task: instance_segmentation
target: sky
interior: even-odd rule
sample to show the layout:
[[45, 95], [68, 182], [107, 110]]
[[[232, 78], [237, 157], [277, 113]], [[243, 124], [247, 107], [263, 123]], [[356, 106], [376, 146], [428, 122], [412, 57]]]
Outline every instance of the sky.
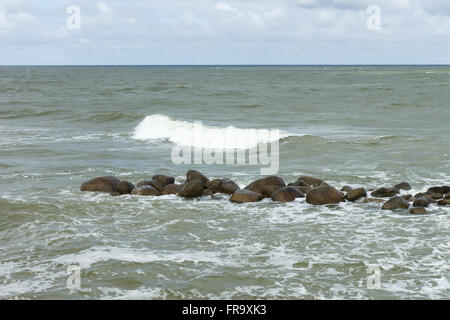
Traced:
[[0, 0], [0, 65], [123, 65], [286, 64], [450, 64], [450, 0], [239, 0], [192, 0], [188, 1], [170, 0], [99, 0]]

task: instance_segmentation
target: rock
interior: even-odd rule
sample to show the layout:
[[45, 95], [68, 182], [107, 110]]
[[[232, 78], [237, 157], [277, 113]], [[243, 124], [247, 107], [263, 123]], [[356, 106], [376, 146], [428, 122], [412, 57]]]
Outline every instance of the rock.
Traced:
[[367, 198], [365, 199], [364, 199], [363, 203], [384, 203], [384, 200], [383, 199], [375, 198]]
[[157, 189], [149, 185], [142, 185], [144, 186], [134, 188], [131, 194], [133, 195], [146, 196], [159, 196], [163, 194]]
[[450, 186], [442, 186], [438, 187], [432, 187], [427, 190], [427, 193], [432, 194], [430, 193], [434, 193], [445, 194], [450, 193]]
[[122, 194], [118, 192], [113, 192], [109, 194], [114, 197], [117, 196], [121, 196]]
[[442, 198], [446, 199], [450, 199], [450, 193], [448, 193]]
[[407, 209], [409, 208], [409, 202], [404, 199], [400, 197], [394, 197], [385, 202], [381, 209], [384, 210]]
[[441, 200], [440, 200], [436, 203], [440, 206], [446, 206], [450, 205], [450, 199], [443, 199]]
[[285, 202], [293, 201], [297, 198], [302, 198], [306, 196], [301, 192], [296, 189], [296, 188], [287, 186], [289, 187], [284, 187], [272, 193], [271, 199], [274, 201], [278, 201]]
[[153, 179], [151, 180], [143, 180], [137, 183], [136, 187], [148, 186], [152, 186], [153, 187], [161, 192], [163, 192], [164, 189], [162, 185], [158, 183], [154, 180]]
[[407, 182], [402, 182], [398, 184], [393, 187], [400, 190], [410, 190], [412, 189], [411, 185]]
[[189, 170], [186, 174], [186, 181], [188, 182], [194, 180], [198, 180], [202, 183], [203, 187], [206, 187], [206, 183], [210, 180], [208, 178], [201, 173], [197, 171], [193, 170]]
[[177, 194], [181, 191], [183, 187], [182, 185], [174, 184], [168, 184], [170, 185], [166, 185], [163, 192], [164, 195]]
[[413, 207], [428, 207], [429, 205], [432, 201], [430, 198], [425, 197], [421, 197], [417, 199], [413, 202]]
[[201, 180], [197, 179], [195, 179], [187, 182], [183, 187], [179, 193], [179, 196], [189, 198], [201, 197], [203, 194], [204, 185]]
[[286, 186], [309, 186], [306, 183], [300, 180], [297, 181], [293, 183], [290, 183]]
[[399, 190], [395, 188], [386, 188], [382, 187], [384, 188], [380, 188], [372, 192], [371, 195], [375, 197], [392, 197], [399, 193]]
[[270, 177], [263, 178], [255, 181], [250, 184], [244, 188], [244, 189], [259, 193], [266, 197], [271, 197], [272, 193], [277, 190], [286, 186], [283, 180], [280, 178], [276, 176], [268, 176]]
[[348, 192], [345, 197], [348, 201], [355, 201], [359, 199], [367, 196], [367, 194], [364, 188], [358, 188]]
[[121, 195], [127, 194], [131, 194], [132, 191], [135, 187], [132, 183], [125, 180], [121, 180], [117, 186], [117, 192]]
[[324, 181], [320, 179], [314, 177], [306, 176], [301, 176], [297, 181], [297, 182], [301, 181], [302, 182], [308, 186], [312, 186], [316, 187], [321, 186], [322, 183], [324, 183]]
[[435, 200], [437, 199], [441, 199], [443, 196], [442, 194], [438, 193], [431, 193], [425, 192], [427, 193], [419, 193], [415, 195], [415, 198], [419, 198], [424, 197]]
[[306, 186], [291, 186], [293, 187], [299, 191], [305, 194], [306, 195], [309, 191], [313, 189], [312, 187]]
[[110, 193], [117, 192], [117, 187], [120, 181], [119, 179], [113, 176], [104, 176], [100, 177], [94, 178], [93, 179], [86, 181], [81, 185], [80, 189], [81, 191], [102, 192]]
[[426, 214], [427, 212], [425, 208], [421, 207], [417, 208], [413, 208], [410, 210], [410, 214]]
[[217, 193], [233, 194], [236, 190], [240, 189], [238, 185], [232, 181], [228, 179], [215, 179], [206, 183], [206, 187], [211, 190], [212, 194]]
[[334, 204], [342, 202], [346, 202], [345, 201], [344, 195], [336, 189], [330, 186], [324, 186], [316, 188], [309, 191], [306, 196], [306, 202], [315, 205]]
[[153, 180], [164, 188], [168, 185], [170, 184], [174, 184], [175, 182], [175, 181], [174, 177], [171, 177], [163, 175], [155, 175], [152, 177], [152, 181]]
[[405, 194], [407, 195], [402, 195], [401, 197], [406, 200], [410, 202], [413, 202], [414, 201], [414, 197], [410, 194]]
[[259, 201], [265, 197], [262, 194], [254, 192], [250, 190], [244, 189], [240, 189], [236, 191], [235, 191], [233, 195], [231, 196], [230, 201], [233, 202], [241, 203], [248, 202], [255, 202]]
[[345, 187], [342, 187], [340, 191], [343, 192], [347, 192], [347, 193], [353, 190], [352, 187], [348, 186], [343, 186]]

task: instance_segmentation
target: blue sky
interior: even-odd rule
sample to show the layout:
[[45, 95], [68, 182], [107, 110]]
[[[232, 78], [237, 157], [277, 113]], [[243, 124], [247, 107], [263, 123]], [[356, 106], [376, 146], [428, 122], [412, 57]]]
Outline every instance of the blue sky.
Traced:
[[[130, 0], [126, 1], [108, 0], [39, 0], [0, 0], [0, 65], [59, 64], [450, 64], [450, 1], [444, 0], [266, 0], [257, 1], [248, 0], [232, 1], [198, 0], [184, 1], [172, 0], [158, 1]], [[80, 7], [80, 29], [67, 29], [67, 8], [70, 4]], [[379, 28], [368, 28], [367, 21], [372, 16], [366, 10], [373, 4], [380, 9]]]

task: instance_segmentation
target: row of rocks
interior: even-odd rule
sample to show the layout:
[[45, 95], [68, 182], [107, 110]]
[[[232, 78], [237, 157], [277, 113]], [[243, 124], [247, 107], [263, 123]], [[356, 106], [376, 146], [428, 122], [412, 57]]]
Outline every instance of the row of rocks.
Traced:
[[[142, 180], [135, 185], [128, 181], [119, 179], [113, 176], [98, 177], [87, 181], [82, 184], [80, 190], [84, 191], [107, 192], [114, 196], [129, 194], [143, 196], [157, 196], [174, 194], [187, 198], [194, 198], [221, 193], [231, 195], [230, 201], [237, 203], [256, 202], [268, 197], [275, 201], [286, 202], [293, 201], [298, 198], [306, 198], [306, 202], [313, 205], [337, 204], [345, 201], [369, 203], [383, 203], [381, 210], [409, 209], [412, 201], [411, 214], [417, 214], [426, 213], [425, 208], [434, 203], [444, 206], [450, 205], [450, 186], [431, 187], [426, 192], [413, 195], [398, 196], [401, 190], [412, 190], [409, 183], [403, 182], [392, 187], [384, 187], [374, 190], [369, 194], [373, 197], [369, 197], [365, 188], [353, 188], [349, 186], [345, 186], [339, 191], [324, 181], [315, 177], [303, 176], [299, 178], [295, 182], [287, 184], [278, 176], [270, 176], [255, 181], [242, 189], [230, 179], [215, 179], [211, 180], [201, 173], [190, 169], [186, 174], [186, 181], [177, 185], [174, 178], [163, 175], [154, 175], [150, 180]], [[391, 198], [386, 200], [381, 198]]]

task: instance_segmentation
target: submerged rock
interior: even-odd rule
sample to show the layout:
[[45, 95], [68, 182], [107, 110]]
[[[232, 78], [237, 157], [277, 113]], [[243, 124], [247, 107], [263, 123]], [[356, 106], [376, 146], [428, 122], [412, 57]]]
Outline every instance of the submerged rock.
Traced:
[[367, 198], [365, 199], [364, 199], [363, 203], [383, 203], [386, 202], [382, 199], [378, 198]]
[[131, 194], [133, 195], [146, 196], [158, 196], [162, 195], [161, 191], [149, 185], [142, 185], [144, 186], [134, 188]]
[[132, 190], [136, 187], [130, 182], [125, 180], [121, 180], [117, 186], [117, 192], [121, 195], [127, 194], [131, 194]]
[[432, 204], [432, 200], [429, 198], [425, 197], [421, 197], [417, 199], [413, 202], [413, 207], [428, 207], [431, 202]]
[[306, 196], [306, 202], [315, 205], [334, 204], [342, 202], [345, 202], [345, 198], [343, 194], [336, 189], [330, 186], [323, 186], [321, 187], [315, 188], [309, 191]]
[[272, 193], [277, 190], [286, 186], [284, 182], [280, 177], [274, 176], [268, 176], [270, 177], [263, 178], [255, 181], [250, 184], [243, 189], [248, 190], [264, 195], [262, 196], [266, 197], [271, 197]]
[[170, 185], [166, 185], [163, 192], [164, 195], [177, 194], [181, 191], [183, 187], [182, 185], [174, 184], [168, 184]]
[[84, 182], [81, 186], [80, 189], [82, 191], [101, 192], [110, 193], [117, 192], [117, 187], [120, 182], [120, 181], [117, 177], [113, 176], [104, 176], [100, 177], [97, 177]]
[[400, 197], [394, 197], [385, 202], [381, 209], [384, 210], [406, 209], [410, 208], [409, 207], [409, 202], [404, 199]]
[[421, 207], [417, 208], [413, 208], [410, 210], [410, 214], [427, 214], [427, 212], [425, 208]]
[[400, 190], [410, 190], [412, 189], [411, 185], [407, 182], [402, 182], [398, 184], [393, 187]]
[[441, 200], [440, 200], [436, 203], [440, 206], [446, 206], [450, 205], [450, 199], [443, 199]]
[[382, 187], [384, 188], [380, 188], [372, 192], [371, 195], [375, 197], [392, 197], [399, 193], [399, 189], [395, 188], [386, 188]]
[[351, 190], [346, 194], [345, 198], [349, 201], [355, 201], [359, 199], [367, 196], [366, 190], [363, 188], [359, 188]]
[[278, 201], [285, 202], [293, 201], [297, 198], [302, 198], [306, 196], [301, 192], [296, 189], [296, 188], [287, 186], [289, 187], [284, 187], [272, 193], [271, 199], [274, 201]]
[[231, 196], [230, 201], [233, 202], [240, 203], [251, 202], [255, 202], [259, 201], [265, 197], [261, 194], [250, 190], [242, 189], [238, 189], [240, 190], [235, 191], [233, 195]]
[[199, 197], [203, 196], [204, 189], [204, 185], [201, 180], [197, 179], [188, 181], [188, 182], [184, 185], [179, 193], [179, 196], [188, 198], [192, 198]]

